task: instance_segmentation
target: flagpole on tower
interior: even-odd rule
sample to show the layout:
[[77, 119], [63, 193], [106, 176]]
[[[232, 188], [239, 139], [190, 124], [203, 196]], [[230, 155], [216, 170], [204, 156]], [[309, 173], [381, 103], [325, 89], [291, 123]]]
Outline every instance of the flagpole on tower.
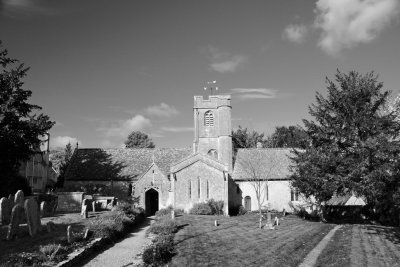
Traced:
[[208, 83], [207, 81], [207, 86], [203, 88], [205, 89], [203, 90], [208, 90], [209, 88], [210, 92], [211, 97], [212, 95], [213, 89], [217, 91], [219, 89], [216, 85], [215, 87], [216, 83], [216, 81], [209, 81]]

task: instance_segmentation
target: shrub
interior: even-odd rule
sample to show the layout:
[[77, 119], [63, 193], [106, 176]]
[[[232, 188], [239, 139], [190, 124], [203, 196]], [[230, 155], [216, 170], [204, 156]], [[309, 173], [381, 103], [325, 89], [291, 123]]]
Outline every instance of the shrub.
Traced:
[[247, 210], [241, 205], [240, 207], [239, 205], [238, 215], [243, 215], [247, 213]]
[[170, 234], [175, 233], [178, 231], [178, 227], [177, 223], [173, 220], [168, 218], [164, 218], [164, 219], [157, 221], [154, 222], [150, 227], [148, 231], [149, 232], [155, 234]]
[[128, 225], [134, 222], [130, 218], [124, 215], [126, 214], [121, 211], [113, 211], [107, 214], [104, 214], [93, 220], [89, 226], [89, 230], [93, 232], [95, 237], [99, 237], [113, 239], [122, 236]]
[[40, 252], [47, 260], [52, 261], [55, 259], [56, 255], [61, 253], [65, 251], [66, 249], [62, 246], [60, 244], [56, 244], [52, 243], [54, 244], [43, 245], [45, 246], [40, 246], [39, 249]]
[[162, 235], [160, 236], [159, 236], [157, 241], [155, 242], [150, 246], [145, 249], [142, 255], [143, 262], [147, 265], [154, 266], [162, 266], [172, 259], [174, 247], [173, 240], [173, 235]]
[[215, 199], [211, 199], [207, 201], [207, 203], [210, 207], [212, 211], [212, 215], [219, 215], [223, 214], [223, 210], [224, 202], [222, 200], [218, 201], [213, 200]]
[[133, 208], [135, 207], [131, 204], [126, 202], [123, 202], [112, 208], [113, 211], [121, 211], [128, 217], [133, 220], [139, 215], [143, 213], [144, 212], [143, 209], [139, 208]]
[[190, 214], [201, 215], [211, 215], [213, 214], [213, 210], [212, 209], [208, 203], [196, 203], [189, 212]]
[[159, 218], [165, 216], [170, 216], [173, 209], [173, 207], [171, 206], [166, 207], [168, 208], [161, 209], [155, 213], [156, 218]]

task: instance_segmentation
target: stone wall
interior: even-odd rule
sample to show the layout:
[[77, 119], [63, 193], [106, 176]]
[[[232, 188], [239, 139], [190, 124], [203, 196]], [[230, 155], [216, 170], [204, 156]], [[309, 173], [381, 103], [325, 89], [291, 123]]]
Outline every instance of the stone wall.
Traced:
[[139, 205], [146, 210], [145, 203], [145, 191], [150, 188], [153, 188], [157, 190], [159, 194], [158, 198], [159, 200], [159, 209], [166, 208], [167, 206], [172, 204], [170, 198], [170, 193], [171, 187], [170, 182], [166, 175], [163, 174], [157, 166], [158, 165], [154, 165], [135, 183], [134, 190], [134, 197], [140, 197], [140, 201]]
[[189, 211], [193, 204], [206, 201], [210, 199], [227, 201], [225, 194], [227, 195], [223, 172], [207, 165], [200, 161], [198, 161], [193, 164], [175, 173], [175, 207], [184, 209], [185, 211]]
[[[262, 206], [269, 206], [269, 208], [274, 210], [281, 211], [284, 209], [290, 212], [292, 211], [288, 204], [291, 200], [291, 196], [290, 181], [288, 180], [279, 180], [275, 181], [268, 181], [268, 200], [265, 199], [264, 203], [262, 203]], [[251, 210], [258, 210], [258, 205], [256, 195], [254, 188], [251, 184], [251, 182], [245, 181], [236, 181], [240, 188], [242, 192], [242, 205], [245, 206], [244, 201], [246, 196], [251, 196]], [[265, 182], [262, 184], [265, 185]]]

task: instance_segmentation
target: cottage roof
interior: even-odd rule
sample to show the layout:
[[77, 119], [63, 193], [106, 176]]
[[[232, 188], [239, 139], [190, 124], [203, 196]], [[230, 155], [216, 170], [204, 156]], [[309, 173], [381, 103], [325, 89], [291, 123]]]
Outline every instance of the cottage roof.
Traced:
[[145, 172], [154, 162], [163, 173], [167, 175], [172, 164], [191, 154], [192, 150], [189, 148], [179, 148], [131, 149], [127, 148], [105, 149], [95, 148], [91, 149], [85, 148], [79, 148], [74, 154], [72, 158], [65, 177], [66, 180], [112, 180], [137, 180], [139, 176]]
[[291, 174], [289, 167], [293, 164], [290, 159], [292, 149], [282, 148], [251, 148], [249, 149], [239, 149], [236, 156], [235, 164], [232, 176], [233, 180], [247, 180], [252, 178], [252, 173], [263, 179], [276, 180], [287, 180]]

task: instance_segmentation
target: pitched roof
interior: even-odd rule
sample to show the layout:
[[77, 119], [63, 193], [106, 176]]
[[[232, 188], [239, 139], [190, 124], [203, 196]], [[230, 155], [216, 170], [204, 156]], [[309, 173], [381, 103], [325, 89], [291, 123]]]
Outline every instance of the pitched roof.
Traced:
[[290, 159], [292, 149], [282, 148], [251, 148], [249, 149], [239, 149], [237, 153], [234, 169], [232, 176], [233, 180], [246, 180], [251, 179], [255, 176], [264, 179], [274, 179], [283, 180], [288, 179], [291, 174], [289, 167], [293, 164]]
[[325, 205], [330, 206], [364, 206], [367, 204], [366, 203], [362, 197], [357, 197], [354, 195], [350, 193], [347, 194], [343, 196], [341, 196], [334, 195], [331, 199], [326, 202]]
[[79, 148], [74, 154], [72, 158], [65, 177], [66, 180], [111, 180], [136, 180], [142, 173], [146, 171], [153, 162], [158, 166], [163, 173], [167, 175], [172, 164], [191, 154], [192, 150], [189, 148], [171, 148], [139, 149], [118, 148], [116, 149], [103, 149], [95, 148], [93, 149]]
[[178, 162], [177, 162], [172, 166], [171, 167], [171, 173], [175, 173], [190, 165], [195, 163], [196, 162], [200, 161], [212, 167], [221, 171], [228, 171], [228, 168], [223, 163], [208, 155], [198, 153], [194, 153], [182, 159]]

